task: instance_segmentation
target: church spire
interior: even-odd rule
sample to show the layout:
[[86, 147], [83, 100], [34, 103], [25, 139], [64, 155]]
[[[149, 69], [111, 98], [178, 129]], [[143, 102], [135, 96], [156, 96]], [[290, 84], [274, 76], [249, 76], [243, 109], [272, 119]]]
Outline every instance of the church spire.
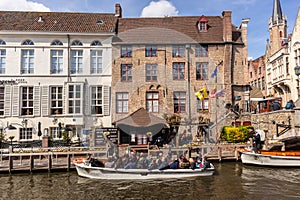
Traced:
[[281, 7], [280, 2], [280, 0], [274, 0], [273, 9], [272, 20], [273, 24], [278, 24], [283, 22], [284, 18]]

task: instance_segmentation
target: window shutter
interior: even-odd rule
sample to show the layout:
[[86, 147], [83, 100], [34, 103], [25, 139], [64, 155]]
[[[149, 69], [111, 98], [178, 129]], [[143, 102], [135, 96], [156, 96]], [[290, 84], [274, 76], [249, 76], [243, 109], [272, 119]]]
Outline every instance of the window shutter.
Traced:
[[68, 90], [68, 84], [65, 84], [63, 90], [63, 114], [69, 113], [66, 111], [70, 109], [66, 106], [69, 104], [67, 103], [68, 97], [67, 99], [68, 94], [67, 96]]
[[4, 115], [5, 117], [10, 116], [11, 116], [11, 103], [12, 99], [11, 98], [12, 86], [7, 85], [6, 87], [5, 85], [5, 101], [4, 106], [5, 104], [4, 111]]
[[42, 98], [41, 96], [42, 100], [41, 99], [42, 103], [41, 101], [42, 112], [42, 116], [48, 116], [49, 114], [49, 87], [47, 86], [42, 86], [42, 96], [41, 94]]
[[90, 96], [89, 87], [86, 83], [86, 85], [84, 85], [84, 97], [86, 98], [83, 98], [84, 104], [82, 105], [85, 105], [85, 113], [86, 115], [90, 115], [91, 108], [90, 107]]
[[19, 116], [19, 107], [22, 102], [19, 101], [19, 95], [20, 93], [19, 89], [21, 89], [17, 86], [13, 86], [13, 91], [12, 106], [12, 116]]
[[110, 114], [110, 87], [108, 86], [103, 86], [103, 113], [106, 117], [107, 116]]
[[33, 109], [34, 116], [40, 116], [41, 114], [41, 109], [40, 111], [41, 105], [40, 90], [40, 86], [34, 86], [34, 111]]

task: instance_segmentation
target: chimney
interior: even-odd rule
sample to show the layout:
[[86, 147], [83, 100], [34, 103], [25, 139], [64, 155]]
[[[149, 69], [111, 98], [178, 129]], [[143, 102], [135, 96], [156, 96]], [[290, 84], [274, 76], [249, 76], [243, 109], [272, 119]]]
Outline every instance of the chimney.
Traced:
[[116, 4], [115, 7], [115, 16], [119, 18], [122, 18], [122, 9], [120, 4]]
[[222, 15], [223, 17], [223, 38], [225, 42], [231, 42], [232, 40], [232, 22], [231, 17], [232, 11], [223, 11]]

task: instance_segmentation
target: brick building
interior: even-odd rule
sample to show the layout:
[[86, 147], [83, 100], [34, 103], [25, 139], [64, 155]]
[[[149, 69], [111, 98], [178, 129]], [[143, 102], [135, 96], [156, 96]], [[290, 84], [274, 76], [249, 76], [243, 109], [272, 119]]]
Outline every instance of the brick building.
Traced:
[[[232, 105], [239, 104], [240, 108], [246, 110], [249, 102], [249, 89], [245, 78], [248, 74], [247, 27], [248, 19], [243, 19], [239, 27], [233, 26], [231, 18], [231, 11], [224, 11], [221, 16], [194, 16], [147, 18], [118, 18], [117, 34], [113, 41], [112, 86], [112, 121], [116, 123], [143, 107], [147, 112], [167, 120], [176, 117], [180, 122], [177, 132], [181, 135], [185, 133], [194, 135], [201, 130], [201, 124], [211, 125], [212, 131], [209, 137], [214, 140], [217, 132]], [[138, 133], [137, 128], [125, 133], [124, 141], [128, 141], [130, 137], [142, 137], [144, 133]], [[167, 130], [160, 130], [157, 135]], [[200, 96], [196, 96], [197, 91]]]

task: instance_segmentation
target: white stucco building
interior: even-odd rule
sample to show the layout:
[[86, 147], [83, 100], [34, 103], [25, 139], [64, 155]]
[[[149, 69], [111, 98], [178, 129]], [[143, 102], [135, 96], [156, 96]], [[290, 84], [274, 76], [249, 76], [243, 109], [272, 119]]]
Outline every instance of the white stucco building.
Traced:
[[[114, 35], [116, 22], [121, 13], [118, 3], [116, 9], [117, 13], [108, 14], [90, 13], [30, 12], [0, 11], [0, 120], [1, 132], [5, 133], [6, 137], [13, 136], [15, 141], [30, 141], [39, 139], [39, 130], [44, 134], [49, 134], [55, 139], [59, 139], [58, 134], [59, 125], [73, 129], [70, 135], [73, 139], [81, 136], [84, 130], [90, 130], [97, 126], [111, 126], [111, 106], [110, 102], [111, 74], [111, 40]], [[16, 127], [16, 130], [10, 130], [6, 127], [11, 124]]]

